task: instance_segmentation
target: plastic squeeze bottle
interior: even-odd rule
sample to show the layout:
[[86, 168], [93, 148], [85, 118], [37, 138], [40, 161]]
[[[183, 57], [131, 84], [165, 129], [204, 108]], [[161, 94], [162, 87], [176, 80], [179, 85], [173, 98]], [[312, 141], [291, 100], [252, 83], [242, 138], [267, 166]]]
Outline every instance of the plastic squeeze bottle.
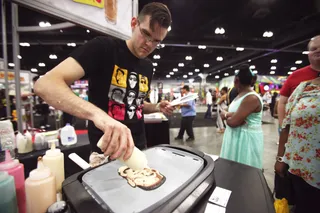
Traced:
[[24, 169], [24, 165], [18, 162], [20, 161], [16, 159], [12, 159], [9, 150], [6, 150], [6, 154], [5, 161], [1, 163], [0, 164], [0, 171], [4, 171], [8, 172], [8, 174], [14, 177], [14, 181], [15, 185], [16, 195], [19, 211], [19, 213], [26, 213], [26, 201], [25, 188], [24, 181], [25, 183]]
[[43, 157], [43, 164], [47, 167], [48, 167], [55, 177], [56, 183], [56, 191], [57, 193], [61, 192], [62, 184], [65, 178], [64, 167], [64, 154], [59, 150], [61, 149], [56, 149], [55, 145], [55, 141], [52, 141], [51, 145], [51, 149], [46, 151], [46, 153]]
[[0, 208], [1, 212], [10, 213], [18, 213], [15, 188], [14, 180], [13, 176], [8, 175], [8, 173], [6, 172], [0, 172]]
[[27, 213], [45, 213], [50, 205], [56, 202], [56, 192], [55, 177], [51, 172], [49, 168], [44, 166], [42, 161], [42, 157], [38, 157], [38, 164], [37, 169], [31, 171], [28, 178], [25, 180], [26, 193]]
[[[146, 157], [145, 153], [144, 153], [136, 147], [135, 146], [131, 156], [125, 161], [123, 158], [124, 153], [120, 158], [119, 156], [118, 160], [119, 160], [125, 164], [125, 165], [134, 170], [140, 170], [148, 167], [148, 161]], [[97, 145], [100, 149], [102, 145], [102, 139], [101, 137], [97, 144]]]

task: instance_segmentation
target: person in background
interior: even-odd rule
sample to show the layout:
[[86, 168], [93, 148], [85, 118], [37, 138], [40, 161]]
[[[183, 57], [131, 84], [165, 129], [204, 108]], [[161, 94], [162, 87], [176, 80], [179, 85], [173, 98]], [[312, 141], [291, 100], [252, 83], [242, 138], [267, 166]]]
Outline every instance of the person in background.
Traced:
[[[88, 129], [89, 140], [91, 145], [91, 151], [100, 153], [103, 152], [105, 156], [110, 156], [110, 159], [116, 159], [123, 155], [124, 161], [130, 157], [135, 146], [140, 149], [146, 148], [146, 140], [143, 116], [132, 119], [126, 116], [131, 109], [127, 101], [129, 92], [132, 91], [136, 94], [143, 94], [145, 99], [149, 92], [153, 73], [152, 62], [147, 58], [156, 48], [167, 35], [168, 29], [171, 24], [171, 14], [167, 6], [158, 2], [152, 2], [144, 6], [137, 17], [133, 17], [130, 24], [132, 33], [131, 37], [125, 41], [115, 38], [100, 36], [88, 42], [74, 51], [69, 57], [54, 68], [36, 82], [35, 87], [35, 92], [40, 96], [49, 104], [55, 108], [71, 114], [85, 120], [89, 120]], [[158, 104], [153, 104], [146, 102], [139, 103], [142, 105], [136, 107], [136, 113], [140, 113], [142, 107], [144, 113], [162, 112], [166, 114], [171, 114], [174, 109], [168, 101], [163, 101]], [[90, 80], [89, 95], [89, 103], [74, 94], [69, 87], [73, 82], [80, 79], [85, 76]], [[111, 100], [112, 92], [116, 88], [126, 92], [122, 100]], [[128, 83], [129, 78], [133, 73], [140, 77], [136, 85]], [[117, 114], [113, 116], [111, 106], [120, 104], [120, 110], [117, 110]], [[97, 143], [101, 139], [102, 146], [97, 147]]]
[[207, 93], [206, 94], [206, 98], [207, 110], [204, 117], [206, 119], [211, 119], [211, 114], [212, 114], [211, 110], [212, 104], [212, 89], [209, 89]]
[[262, 98], [264, 102], [268, 105], [270, 105], [272, 100], [272, 97], [269, 91], [266, 91]]
[[231, 87], [233, 88], [229, 89], [229, 91], [227, 95], [227, 105], [229, 106], [232, 102], [237, 96], [238, 95], [238, 91], [236, 87]]
[[[183, 140], [184, 133], [186, 130], [188, 137], [186, 140], [187, 142], [196, 140], [195, 139], [193, 129], [193, 122], [195, 118], [196, 115], [195, 100], [192, 100], [180, 105], [182, 117], [181, 122], [179, 133], [175, 140]], [[189, 93], [190, 89], [188, 85], [186, 85], [182, 88], [183, 96], [190, 94]]]
[[276, 101], [277, 101], [278, 93], [276, 92], [274, 92], [271, 99], [270, 108], [271, 116], [274, 117], [274, 113]]
[[229, 107], [229, 112], [225, 112], [221, 113], [222, 119], [226, 119], [227, 127], [224, 136], [220, 157], [246, 164], [257, 168], [262, 169], [263, 149], [262, 113], [263, 105], [262, 99], [256, 92], [252, 90], [251, 85], [255, 84], [256, 78], [254, 74], [250, 69], [248, 65], [243, 65], [238, 68], [239, 70], [235, 75], [234, 85], [238, 90], [238, 96], [233, 101]]
[[280, 97], [278, 105], [278, 115], [279, 127], [279, 131], [280, 133], [280, 128], [282, 125], [283, 120], [285, 116], [286, 102], [287, 104], [288, 99], [292, 93], [295, 89], [301, 82], [311, 80], [319, 76], [320, 72], [320, 34], [312, 39], [311, 40], [308, 45], [308, 50], [309, 52], [308, 57], [310, 64], [310, 65], [302, 68], [292, 73], [285, 82], [280, 92]]
[[277, 156], [275, 166], [275, 172], [283, 177], [288, 169], [288, 176], [292, 182], [293, 192], [295, 204], [295, 213], [319, 212], [320, 188], [320, 115], [320, 77], [313, 80], [301, 83], [294, 91], [290, 97], [286, 105], [286, 113], [282, 123], [282, 130], [280, 136]]
[[217, 104], [217, 132], [220, 133], [224, 133], [225, 129], [225, 125], [221, 117], [220, 113], [223, 111], [227, 111], [228, 108], [227, 103], [227, 97], [228, 89], [227, 87], [223, 87], [220, 92], [221, 97], [218, 99]]

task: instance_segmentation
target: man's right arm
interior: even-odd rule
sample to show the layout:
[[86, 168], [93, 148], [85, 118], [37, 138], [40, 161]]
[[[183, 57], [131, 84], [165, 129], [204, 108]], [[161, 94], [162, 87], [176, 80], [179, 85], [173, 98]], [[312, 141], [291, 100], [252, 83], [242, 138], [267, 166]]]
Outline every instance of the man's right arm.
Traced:
[[[90, 120], [94, 122], [95, 126], [104, 132], [103, 141], [104, 141], [101, 149], [107, 156], [112, 154], [111, 158], [118, 158], [122, 153], [126, 153], [124, 157], [126, 160], [131, 154], [134, 146], [130, 130], [124, 125], [108, 116], [104, 111], [92, 104], [80, 98], [73, 93], [69, 87], [73, 82], [83, 77], [85, 74], [84, 70], [80, 64], [73, 58], [69, 57], [37, 81], [34, 87], [35, 93], [44, 99], [49, 105], [80, 118]], [[122, 134], [124, 132], [127, 134]]]

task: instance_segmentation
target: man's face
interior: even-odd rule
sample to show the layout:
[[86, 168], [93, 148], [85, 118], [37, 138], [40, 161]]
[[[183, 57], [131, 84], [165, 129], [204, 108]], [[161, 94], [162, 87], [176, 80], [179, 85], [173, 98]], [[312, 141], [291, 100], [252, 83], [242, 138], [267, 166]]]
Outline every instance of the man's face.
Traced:
[[318, 36], [314, 38], [315, 39], [311, 41], [309, 45], [309, 52], [308, 56], [310, 64], [319, 69], [320, 69], [320, 36]]
[[132, 31], [132, 41], [133, 47], [135, 54], [136, 55], [140, 58], [146, 58], [149, 54], [153, 52], [159, 43], [164, 39], [167, 34], [167, 29], [166, 29], [162, 27], [157, 23], [154, 24], [153, 29], [153, 31], [150, 27], [150, 16], [146, 16], [145, 15], [144, 20], [139, 21], [137, 18], [133, 18], [131, 22]]
[[131, 88], [135, 88], [135, 87], [137, 83], [137, 76], [135, 75], [130, 75], [129, 79], [129, 83]]
[[123, 79], [124, 75], [119, 69], [116, 76], [117, 81], [121, 81]]
[[131, 92], [130, 91], [127, 97], [128, 101], [129, 102], [127, 103], [131, 105], [132, 104], [134, 99], [135, 99], [135, 93]]
[[130, 120], [131, 119], [132, 119], [134, 115], [136, 108], [135, 106], [130, 106], [127, 112]]

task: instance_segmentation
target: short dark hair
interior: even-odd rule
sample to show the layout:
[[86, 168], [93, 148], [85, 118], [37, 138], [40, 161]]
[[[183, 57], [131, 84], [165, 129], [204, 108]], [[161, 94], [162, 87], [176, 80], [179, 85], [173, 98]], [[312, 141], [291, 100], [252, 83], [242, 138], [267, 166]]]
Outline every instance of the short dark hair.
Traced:
[[189, 86], [187, 85], [185, 85], [185, 87], [184, 85], [182, 89], [184, 89], [189, 92], [190, 90]]
[[224, 87], [220, 90], [223, 91], [225, 91], [227, 94], [228, 90], [228, 87]]
[[138, 20], [141, 22], [144, 20], [145, 16], [150, 16], [150, 28], [153, 32], [155, 23], [157, 23], [162, 27], [168, 29], [171, 24], [172, 21], [171, 14], [167, 6], [164, 4], [157, 2], [153, 2], [145, 5], [140, 12], [138, 16]]
[[253, 73], [249, 67], [249, 65], [245, 64], [243, 65], [241, 65], [238, 69], [240, 70], [236, 73], [236, 77], [238, 77], [240, 84], [248, 86], [247, 85], [253, 86], [255, 83], [257, 79], [257, 76]]

